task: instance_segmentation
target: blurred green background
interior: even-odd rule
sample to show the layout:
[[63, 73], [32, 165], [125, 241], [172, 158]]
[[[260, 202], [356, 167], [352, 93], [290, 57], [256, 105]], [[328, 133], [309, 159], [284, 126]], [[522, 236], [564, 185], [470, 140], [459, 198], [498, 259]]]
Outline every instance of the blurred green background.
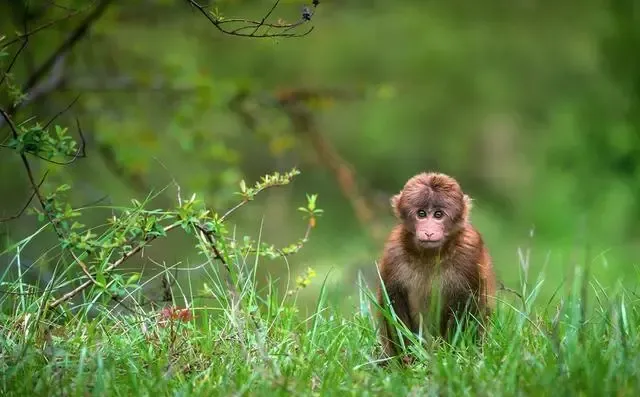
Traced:
[[[302, 38], [250, 39], [222, 34], [185, 1], [110, 2], [87, 34], [60, 59], [42, 82], [41, 94], [19, 109], [15, 119], [22, 122], [34, 114], [45, 120], [62, 111], [79, 95], [77, 102], [55, 122], [74, 128], [77, 116], [87, 139], [87, 158], [68, 167], [43, 165], [52, 170], [46, 186], [71, 182], [74, 204], [128, 205], [131, 198], [143, 199], [150, 192], [166, 188], [151, 206], [165, 208], [176, 204], [175, 179], [184, 197], [199, 193], [212, 208], [223, 211], [232, 206], [240, 178], [252, 183], [264, 174], [297, 167], [303, 172], [290, 186], [267, 191], [231, 218], [239, 231], [279, 245], [297, 241], [307, 225], [295, 209], [305, 203], [305, 193], [319, 193], [318, 205], [325, 210], [305, 249], [287, 262], [263, 260], [260, 265], [261, 278], [295, 276], [311, 266], [319, 275], [304, 293], [305, 303], [313, 303], [323, 278], [329, 273], [330, 299], [350, 306], [360, 271], [372, 286], [376, 282], [375, 263], [382, 249], [382, 238], [371, 230], [389, 231], [394, 221], [387, 201], [411, 176], [427, 169], [454, 175], [474, 200], [472, 219], [489, 245], [500, 279], [517, 289], [523, 267], [533, 280], [544, 270], [546, 298], [580, 265], [590, 264], [590, 273], [608, 288], [619, 280], [634, 285], [640, 245], [640, 6], [635, 1], [595, 0], [561, 3], [535, 0], [473, 2], [322, 0], [313, 18], [314, 31]], [[0, 6], [0, 34], [13, 39], [27, 15], [33, 28], [75, 10], [83, 11], [33, 36], [12, 70], [16, 85], [23, 85], [93, 8], [87, 1], [57, 1], [3, 2]], [[31, 192], [17, 155], [4, 149], [0, 153], [0, 217], [16, 213]], [[198, 259], [191, 241], [176, 234], [129, 262], [129, 268], [146, 267], [148, 273], [158, 264], [198, 267]], [[223, 15], [260, 19], [272, 2], [235, 0], [215, 2]], [[13, 241], [32, 233], [38, 222], [31, 215], [0, 225], [0, 232]], [[304, 1], [282, 1], [271, 19], [297, 20]], [[23, 254], [35, 260], [55, 242], [52, 232]], [[101, 224], [110, 211], [94, 209], [85, 214], [85, 224]], [[314, 97], [287, 107], [277, 106], [301, 91]], [[357, 184], [339, 184], [347, 163]], [[368, 208], [372, 217], [358, 216], [354, 208]], [[528, 249], [531, 255], [528, 266], [523, 264]], [[0, 139], [10, 134], [3, 124]], [[18, 43], [6, 48], [13, 55]], [[196, 270], [190, 279], [200, 280]], [[0, 101], [8, 106], [7, 94]]]

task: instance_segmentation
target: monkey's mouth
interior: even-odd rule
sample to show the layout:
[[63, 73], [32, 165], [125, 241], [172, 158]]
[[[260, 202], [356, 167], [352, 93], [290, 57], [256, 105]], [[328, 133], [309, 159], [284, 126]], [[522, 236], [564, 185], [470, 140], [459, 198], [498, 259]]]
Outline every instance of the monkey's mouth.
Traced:
[[422, 247], [425, 248], [436, 248], [440, 247], [443, 243], [445, 239], [431, 240], [421, 239], [417, 239], [418, 244]]

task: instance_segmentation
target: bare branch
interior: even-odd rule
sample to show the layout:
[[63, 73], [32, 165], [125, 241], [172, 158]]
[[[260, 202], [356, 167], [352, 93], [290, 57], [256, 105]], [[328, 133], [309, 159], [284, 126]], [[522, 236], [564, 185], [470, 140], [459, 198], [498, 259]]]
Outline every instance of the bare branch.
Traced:
[[[194, 0], [186, 0], [209, 20], [217, 29], [223, 33], [235, 36], [257, 38], [290, 37], [302, 37], [308, 35], [314, 28], [313, 26], [301, 33], [288, 33], [292, 30], [309, 22], [313, 14], [307, 6], [303, 9], [300, 20], [294, 23], [267, 22], [267, 20], [272, 14], [279, 4], [280, 0], [275, 0], [274, 3], [261, 20], [253, 20], [241, 18], [236, 18], [228, 19], [215, 16], [203, 6]], [[313, 7], [315, 8], [319, 2], [313, 1]], [[252, 29], [251, 33], [245, 33], [244, 31]], [[260, 28], [266, 28], [261, 32], [259, 33]]]
[[9, 74], [20, 54], [26, 47], [28, 41], [29, 40], [25, 39], [22, 44], [20, 48], [16, 51], [16, 53], [7, 68], [3, 73], [3, 75], [1, 79], [0, 80], [0, 86], [2, 85], [6, 78]]
[[[61, 110], [52, 117], [43, 127], [43, 129], [45, 129], [49, 127], [57, 118], [66, 112], [77, 102], [81, 95], [77, 95], [64, 109]], [[79, 124], [78, 127], [79, 129]]]
[[85, 208], [94, 206], [101, 203], [101, 202], [105, 201], [109, 198], [109, 194], [106, 194], [97, 199], [95, 199], [85, 204], [80, 205], [76, 208]]
[[47, 79], [40, 82], [29, 91], [26, 94], [24, 99], [18, 104], [15, 107], [14, 113], [19, 108], [37, 100], [39, 98], [52, 92], [60, 87], [64, 79], [66, 55], [62, 54], [57, 58], [52, 68]]
[[270, 17], [273, 12], [277, 7], [280, 1], [281, 0], [276, 0], [273, 4], [271, 8], [267, 13], [262, 19], [259, 25], [256, 26], [253, 33], [251, 34], [256, 34], [259, 28], [264, 25], [265, 21]]
[[[71, 33], [65, 40], [43, 63], [28, 79], [24, 86], [23, 90], [27, 96], [27, 100], [13, 105], [5, 112], [10, 116], [14, 114], [22, 105], [40, 95], [53, 89], [61, 80], [62, 75], [61, 70], [62, 62], [66, 53], [74, 47], [86, 34], [94, 23], [99, 19], [113, 0], [101, 0], [93, 10]], [[35, 89], [39, 82], [57, 65], [57, 79], [50, 79], [47, 85], [48, 91], [42, 87]], [[2, 123], [0, 123], [0, 128], [2, 127]]]
[[102, 0], [95, 8], [71, 33], [67, 38], [49, 57], [34, 73], [27, 81], [25, 85], [25, 91], [31, 90], [51, 69], [59, 57], [66, 53], [84, 37], [91, 27], [102, 15], [112, 0]]
[[68, 14], [58, 19], [53, 20], [35, 28], [30, 31], [18, 34], [15, 38], [8, 41], [1, 46], [0, 49], [6, 48], [17, 42], [22, 41], [23, 43], [28, 40], [29, 37], [60, 22], [67, 20], [85, 10], [74, 10]]
[[[17, 219], [17, 218], [21, 217], [23, 213], [24, 213], [35, 196], [36, 194], [36, 189], [33, 189], [33, 191], [29, 198], [19, 212], [14, 215], [8, 217], [2, 218], [0, 218], [0, 223], [6, 222]], [[44, 174], [40, 182], [37, 186], [38, 190], [44, 182], [49, 171], [47, 170]]]

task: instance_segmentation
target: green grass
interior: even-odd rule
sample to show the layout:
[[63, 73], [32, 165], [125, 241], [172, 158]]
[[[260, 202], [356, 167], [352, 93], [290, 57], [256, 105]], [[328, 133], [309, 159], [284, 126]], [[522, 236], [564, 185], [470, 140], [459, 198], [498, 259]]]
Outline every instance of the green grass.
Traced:
[[[43, 249], [39, 238], [51, 225], [42, 226], [34, 234], [7, 246], [0, 255], [8, 264], [0, 274], [0, 396], [43, 395], [76, 396], [199, 395], [389, 395], [520, 396], [555, 395], [632, 396], [640, 392], [640, 315], [637, 294], [620, 282], [604, 287], [585, 268], [575, 267], [573, 275], [562, 280], [531, 277], [528, 251], [519, 265], [522, 280], [516, 291], [501, 291], [483, 345], [472, 344], [469, 333], [459, 332], [450, 344], [427, 337], [425, 343], [407, 346], [407, 353], [417, 358], [411, 366], [402, 366], [396, 361], [382, 363], [374, 316], [377, 309], [372, 288], [360, 273], [354, 286], [345, 284], [342, 291], [331, 285], [331, 272], [324, 278], [314, 279], [312, 270], [280, 280], [269, 278], [275, 264], [287, 263], [272, 246], [262, 244], [262, 229], [256, 243], [225, 233], [221, 222], [208, 235], [193, 218], [198, 212], [194, 199], [181, 204], [179, 211], [144, 210], [140, 204], [130, 211], [120, 209], [122, 223], [92, 228], [92, 244], [101, 249], [93, 261], [96, 282], [69, 301], [52, 309], [51, 302], [88, 279], [59, 245], [45, 251], [31, 263], [23, 257]], [[149, 230], [181, 230], [195, 240], [200, 265], [180, 264], [141, 272], [138, 279], [120, 268], [108, 270], [121, 253], [105, 243], [124, 230], [138, 233], [152, 215], [160, 223]], [[31, 275], [40, 263], [47, 264], [54, 276], [35, 286]], [[190, 316], [181, 317], [169, 309], [189, 307]], [[639, 274], [631, 271], [624, 284], [633, 285]], [[155, 239], [157, 245], [170, 236], [164, 231]], [[312, 290], [314, 305], [302, 301]], [[308, 208], [315, 210], [315, 199], [308, 199]], [[267, 280], [260, 281], [258, 274], [267, 274]], [[152, 291], [159, 284], [162, 291]]]
[[[436, 343], [410, 349], [419, 360], [409, 367], [378, 365], [378, 348], [370, 289], [360, 281], [357, 303], [349, 312], [327, 305], [327, 289], [322, 286], [312, 313], [298, 311], [296, 299], [306, 277], [292, 283], [289, 294], [277, 290], [275, 280], [258, 288], [253, 277], [260, 262], [247, 260], [234, 263], [243, 275], [231, 292], [220, 279], [218, 265], [211, 259], [206, 270], [208, 290], [204, 293], [177, 289], [172, 292], [175, 305], [190, 303], [194, 316], [186, 321], [161, 322], [159, 307], [118, 305], [103, 296], [58, 312], [43, 311], [45, 296], [5, 273], [2, 280], [0, 336], [0, 384], [2, 395], [60, 395], [69, 396], [102, 395], [335, 395], [468, 395], [472, 396], [551, 395], [633, 396], [640, 392], [640, 319], [636, 294], [622, 288], [606, 289], [593, 280], [584, 281], [578, 268], [571, 292], [557, 298], [557, 304], [535, 301], [543, 282], [522, 283], [522, 300], [507, 291], [500, 293], [498, 307], [483, 347], [476, 347], [462, 335], [451, 344]], [[16, 267], [20, 258], [16, 253], [10, 265]], [[140, 288], [130, 291], [130, 299], [137, 297]]]

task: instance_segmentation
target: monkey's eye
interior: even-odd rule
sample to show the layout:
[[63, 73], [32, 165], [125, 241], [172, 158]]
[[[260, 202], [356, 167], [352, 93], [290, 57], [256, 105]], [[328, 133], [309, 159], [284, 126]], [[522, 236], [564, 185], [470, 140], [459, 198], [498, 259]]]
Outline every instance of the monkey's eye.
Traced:
[[444, 212], [440, 210], [438, 210], [433, 213], [434, 218], [439, 219], [443, 217], [444, 216]]
[[427, 215], [426, 211], [421, 209], [421, 210], [418, 211], [417, 214], [419, 218], [425, 218]]

